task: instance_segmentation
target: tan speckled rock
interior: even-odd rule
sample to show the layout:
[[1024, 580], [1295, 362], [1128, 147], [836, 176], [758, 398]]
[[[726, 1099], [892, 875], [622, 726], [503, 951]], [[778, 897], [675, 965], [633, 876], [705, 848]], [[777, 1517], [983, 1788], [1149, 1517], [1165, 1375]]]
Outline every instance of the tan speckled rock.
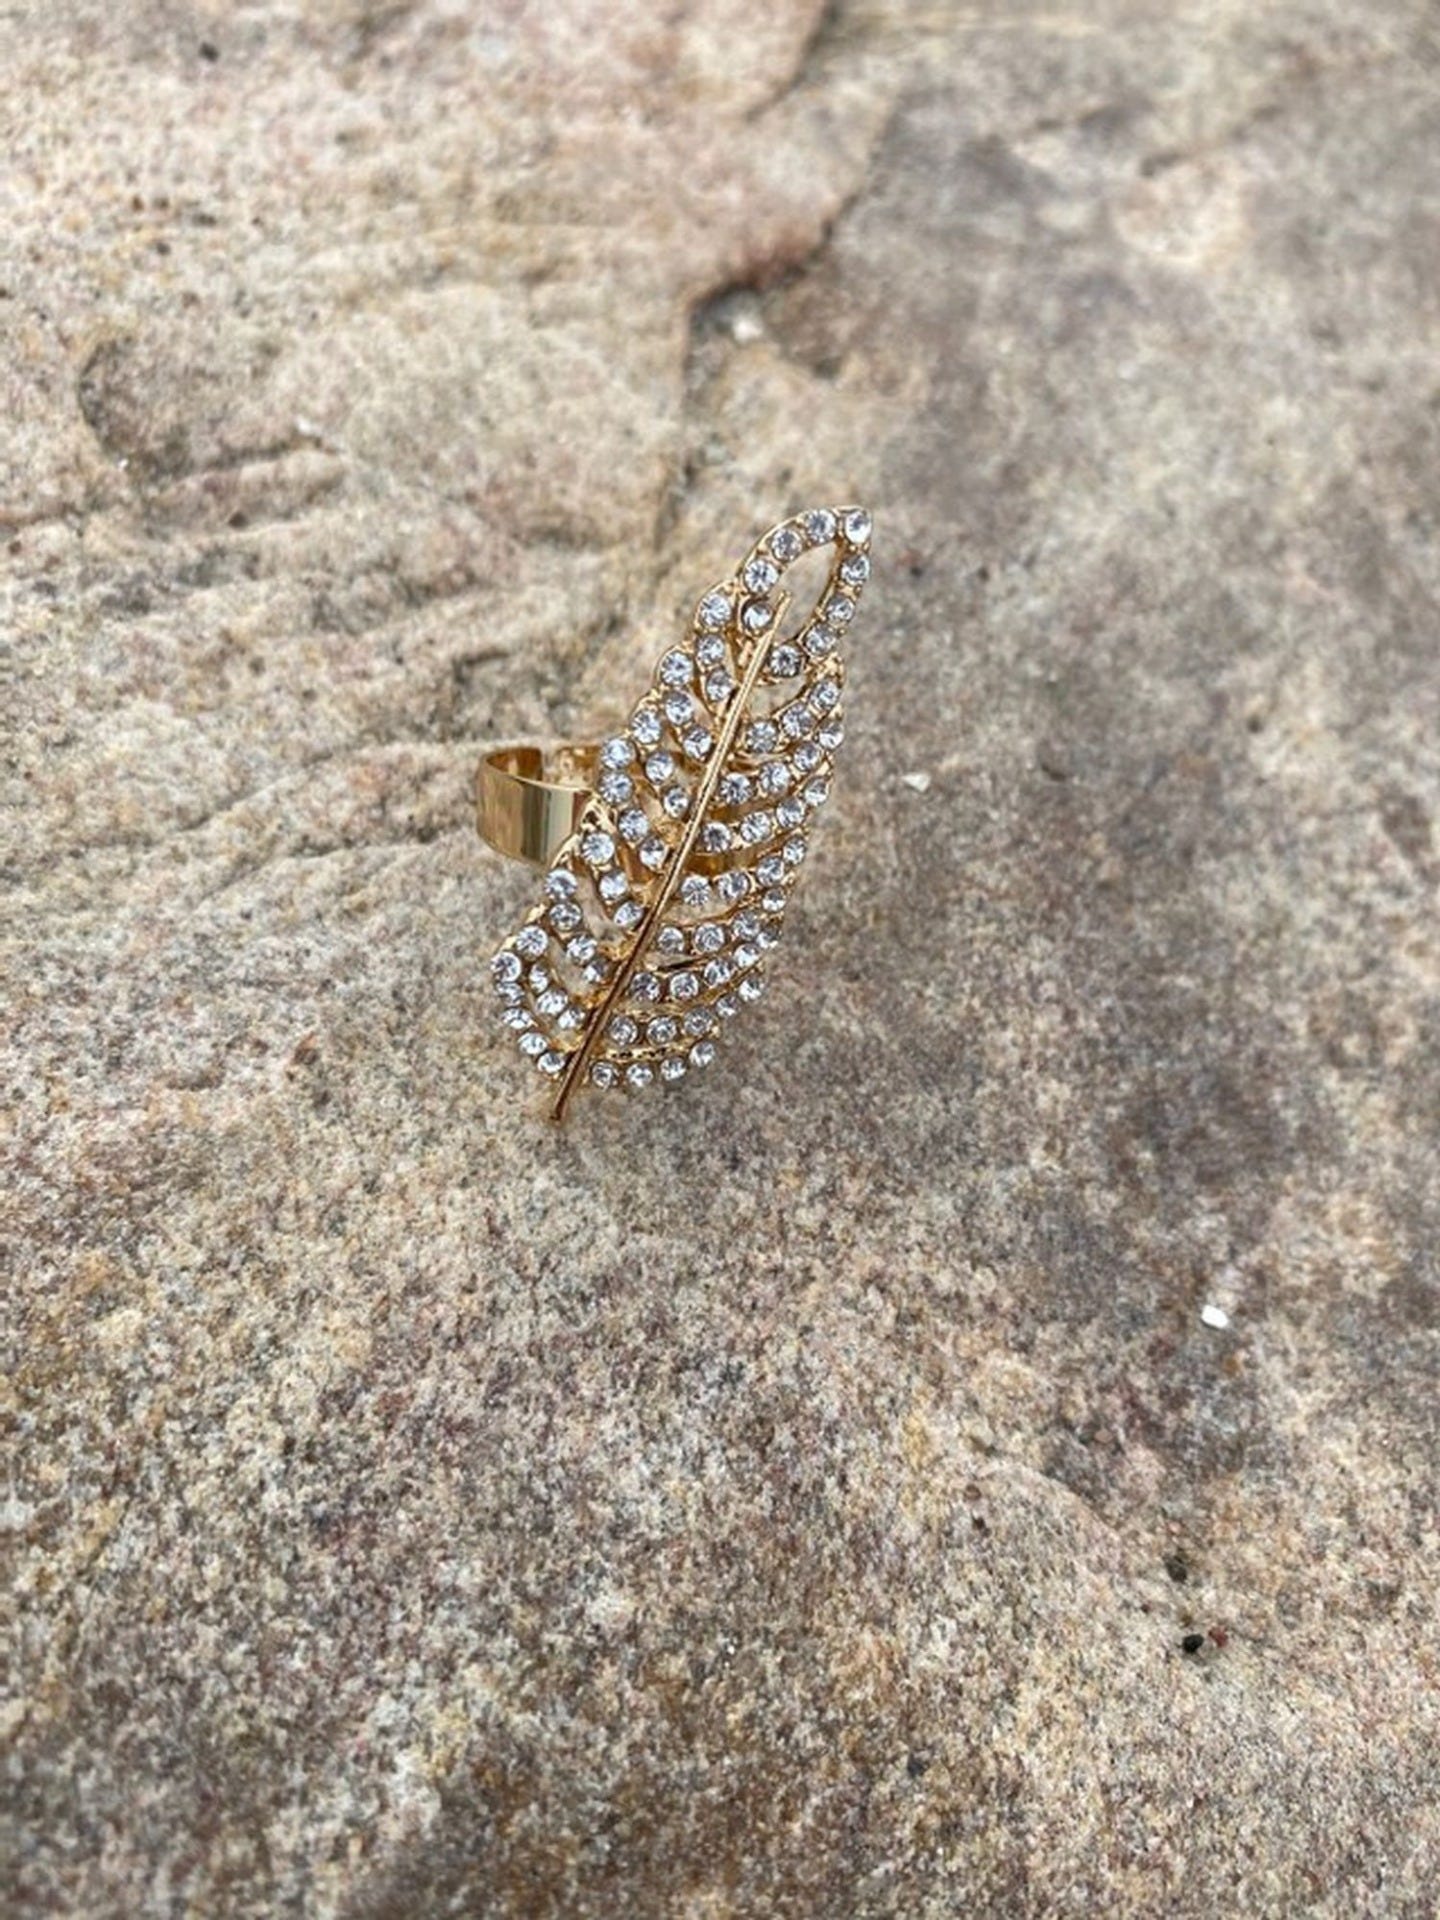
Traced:
[[[1440, 652], [1440, 35], [1422, 0], [1095, 0], [1091, 6], [432, 0], [59, 0], [3, 14], [0, 495], [5, 541], [3, 1060], [9, 1151], [0, 1207], [13, 1325], [15, 1628], [5, 1909], [15, 1915], [485, 1917], [1429, 1916], [1439, 1884]], [[851, 651], [850, 745], [772, 990], [702, 1084], [646, 1100], [583, 1102], [559, 1133], [491, 1022], [481, 961], [532, 885], [475, 842], [467, 789], [480, 743], [612, 720], [696, 590], [793, 504], [854, 493], [875, 505], [877, 578]]]

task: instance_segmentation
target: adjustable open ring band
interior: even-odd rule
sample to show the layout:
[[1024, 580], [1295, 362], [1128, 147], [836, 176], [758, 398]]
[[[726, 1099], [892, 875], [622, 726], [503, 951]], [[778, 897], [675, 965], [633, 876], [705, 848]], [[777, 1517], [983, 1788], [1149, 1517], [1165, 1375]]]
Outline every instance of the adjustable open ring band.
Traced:
[[481, 838], [503, 855], [548, 867], [565, 842], [575, 833], [593, 792], [599, 752], [598, 744], [564, 743], [545, 749], [530, 744], [496, 748], [481, 760], [476, 779], [477, 827]]

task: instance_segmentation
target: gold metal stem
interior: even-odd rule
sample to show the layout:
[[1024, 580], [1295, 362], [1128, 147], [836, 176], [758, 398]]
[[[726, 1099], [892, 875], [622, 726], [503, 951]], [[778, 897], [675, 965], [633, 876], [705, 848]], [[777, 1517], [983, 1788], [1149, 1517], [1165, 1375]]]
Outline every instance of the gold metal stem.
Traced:
[[687, 869], [691, 853], [768, 652], [771, 640], [784, 618], [792, 596], [780, 594], [774, 619], [767, 631], [755, 639], [738, 688], [696, 792], [686, 825], [655, 899], [648, 908], [629, 951], [599, 1003], [580, 1046], [571, 1055], [552, 1110], [552, 1119], [562, 1123], [571, 1097], [613, 1007], [622, 996], [647, 947], [653, 929], [667, 907]]

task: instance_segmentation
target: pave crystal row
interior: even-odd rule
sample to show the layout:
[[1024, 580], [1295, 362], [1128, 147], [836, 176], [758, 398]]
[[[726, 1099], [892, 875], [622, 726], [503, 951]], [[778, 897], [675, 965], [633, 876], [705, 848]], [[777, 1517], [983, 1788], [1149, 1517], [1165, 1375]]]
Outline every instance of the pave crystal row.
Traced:
[[[687, 643], [667, 650], [626, 728], [600, 747], [596, 785], [575, 831], [553, 861], [536, 908], [493, 956], [490, 970], [503, 1021], [541, 1073], [557, 1084], [557, 1116], [580, 1084], [633, 1090], [676, 1082], [711, 1063], [723, 1025], [764, 991], [767, 958], [780, 939], [785, 907], [807, 849], [810, 820], [829, 794], [833, 757], [843, 740], [841, 639], [869, 576], [870, 515], [854, 506], [811, 509], [770, 530], [730, 578], [700, 597]], [[816, 549], [830, 549], [829, 576], [800, 628], [777, 640], [787, 568]]]

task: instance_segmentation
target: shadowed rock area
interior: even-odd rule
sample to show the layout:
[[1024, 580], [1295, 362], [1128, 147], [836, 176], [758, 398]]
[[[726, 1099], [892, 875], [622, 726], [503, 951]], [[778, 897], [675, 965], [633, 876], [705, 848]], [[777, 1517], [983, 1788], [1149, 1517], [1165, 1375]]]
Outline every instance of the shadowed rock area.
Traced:
[[[18, 1916], [873, 1920], [1003, 1916], [1430, 1916], [1440, 1884], [1440, 914], [1440, 25], [1423, 0], [1093, 0], [1093, 5], [399, 0], [62, 0], [1, 11], [0, 502], [4, 586], [3, 975], [14, 1684], [7, 1710], [5, 1911]], [[876, 574], [849, 646], [848, 744], [768, 994], [702, 1081], [628, 1100], [583, 1098], [563, 1132], [493, 1019], [484, 959], [534, 889], [475, 840], [469, 785], [482, 744], [613, 724], [702, 589], [794, 507], [853, 496], [874, 508]]]

